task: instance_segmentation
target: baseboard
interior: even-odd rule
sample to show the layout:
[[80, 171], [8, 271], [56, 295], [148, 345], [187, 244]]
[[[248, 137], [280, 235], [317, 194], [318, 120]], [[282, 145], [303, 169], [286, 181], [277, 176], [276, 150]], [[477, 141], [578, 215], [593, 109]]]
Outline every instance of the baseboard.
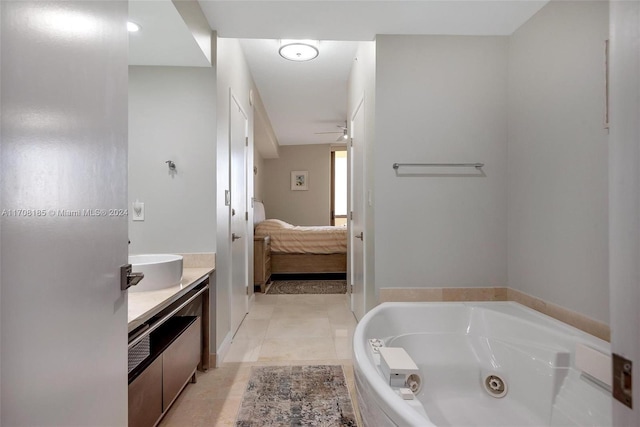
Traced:
[[276, 274], [271, 274], [271, 280], [346, 280], [346, 273], [280, 273]]
[[230, 331], [225, 337], [225, 338], [216, 352], [215, 357], [214, 365], [217, 369], [220, 366], [228, 352], [232, 341], [233, 335]]

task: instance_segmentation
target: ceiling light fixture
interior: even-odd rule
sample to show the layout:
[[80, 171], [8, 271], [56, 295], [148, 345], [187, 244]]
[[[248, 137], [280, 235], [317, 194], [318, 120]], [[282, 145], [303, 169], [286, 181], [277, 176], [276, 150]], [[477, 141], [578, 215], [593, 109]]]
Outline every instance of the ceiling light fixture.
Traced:
[[279, 51], [279, 54], [284, 58], [288, 60], [302, 62], [311, 60], [317, 57], [319, 53], [318, 46], [319, 42], [314, 40], [281, 40]]
[[127, 23], [127, 28], [128, 32], [137, 32], [139, 31], [141, 27], [137, 24], [133, 22], [129, 21]]

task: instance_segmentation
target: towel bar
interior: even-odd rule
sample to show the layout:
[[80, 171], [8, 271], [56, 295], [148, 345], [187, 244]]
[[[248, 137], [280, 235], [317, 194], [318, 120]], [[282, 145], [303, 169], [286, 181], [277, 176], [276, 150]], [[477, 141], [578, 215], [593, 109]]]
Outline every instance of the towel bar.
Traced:
[[394, 170], [398, 170], [401, 166], [420, 167], [474, 167], [477, 169], [484, 167], [484, 163], [394, 163], [392, 166]]

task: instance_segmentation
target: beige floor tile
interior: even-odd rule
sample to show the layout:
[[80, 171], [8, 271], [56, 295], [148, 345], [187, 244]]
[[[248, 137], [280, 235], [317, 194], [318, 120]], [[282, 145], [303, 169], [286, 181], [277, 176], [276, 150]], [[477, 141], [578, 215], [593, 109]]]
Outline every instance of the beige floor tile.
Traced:
[[245, 318], [246, 319], [253, 319], [268, 320], [272, 317], [276, 304], [270, 304], [264, 305], [255, 303]]
[[220, 368], [211, 370], [208, 372], [198, 376], [197, 383], [190, 385], [188, 397], [196, 399], [212, 399], [237, 398], [242, 397], [249, 379], [251, 372], [251, 367], [238, 364], [228, 364]]
[[354, 406], [357, 408], [351, 354], [353, 332], [357, 323], [350, 310], [346, 295], [273, 295], [256, 293], [254, 304], [237, 333], [221, 366], [204, 373], [198, 372], [198, 383], [188, 385], [160, 425], [162, 427], [218, 427], [233, 426], [251, 373], [252, 366], [285, 365], [342, 365]]
[[209, 426], [222, 427], [230, 427], [235, 425], [235, 420], [241, 404], [242, 398], [230, 398], [228, 399], [217, 399], [211, 402], [211, 417]]
[[327, 312], [332, 321], [341, 322], [356, 322], [355, 316], [352, 313], [347, 306], [334, 305], [327, 307]]
[[265, 337], [267, 330], [269, 326], [270, 322], [264, 319], [255, 319], [245, 318], [237, 332], [234, 339], [261, 339]]
[[212, 418], [212, 406], [209, 401], [198, 399], [189, 399], [182, 396], [171, 407], [159, 425], [162, 427], [180, 427], [189, 426], [200, 427], [209, 426]]
[[325, 307], [314, 306], [303, 304], [297, 305], [289, 305], [285, 306], [279, 305], [275, 306], [272, 315], [272, 319], [293, 318], [293, 319], [310, 318], [328, 318], [328, 313]]
[[321, 294], [306, 294], [288, 295], [278, 295], [278, 305], [283, 306], [305, 305], [318, 306], [324, 306], [326, 301], [326, 296]]
[[255, 295], [255, 304], [264, 305], [273, 305], [277, 304], [279, 297], [279, 295], [267, 294], [256, 292]]
[[258, 360], [263, 361], [288, 360], [337, 359], [335, 349], [333, 338], [312, 338], [297, 337], [293, 338], [266, 338], [263, 343]]
[[266, 334], [266, 338], [306, 337], [332, 337], [332, 329], [328, 318], [284, 318], [275, 318], [271, 320]]
[[325, 303], [329, 305], [342, 305], [348, 308], [348, 304], [349, 300], [346, 294], [327, 294], [329, 295], [325, 295]]
[[258, 359], [263, 341], [262, 339], [234, 339], [224, 360], [224, 362], [249, 362], [258, 360]]
[[334, 344], [336, 351], [336, 355], [338, 359], [347, 359], [352, 357], [352, 340], [349, 338], [334, 338]]
[[357, 322], [355, 318], [350, 312], [348, 315], [333, 315], [329, 314], [329, 318], [333, 329], [337, 329], [341, 328], [342, 329], [348, 329], [353, 330], [357, 326]]

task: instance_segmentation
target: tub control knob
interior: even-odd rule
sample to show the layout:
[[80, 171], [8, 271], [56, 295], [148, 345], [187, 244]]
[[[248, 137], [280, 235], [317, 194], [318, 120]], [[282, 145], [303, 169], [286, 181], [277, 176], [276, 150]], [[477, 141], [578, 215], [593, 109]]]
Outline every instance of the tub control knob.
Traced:
[[380, 339], [369, 339], [369, 343], [374, 354], [375, 353], [379, 353], [379, 349], [382, 347], [384, 347], [384, 342]]

